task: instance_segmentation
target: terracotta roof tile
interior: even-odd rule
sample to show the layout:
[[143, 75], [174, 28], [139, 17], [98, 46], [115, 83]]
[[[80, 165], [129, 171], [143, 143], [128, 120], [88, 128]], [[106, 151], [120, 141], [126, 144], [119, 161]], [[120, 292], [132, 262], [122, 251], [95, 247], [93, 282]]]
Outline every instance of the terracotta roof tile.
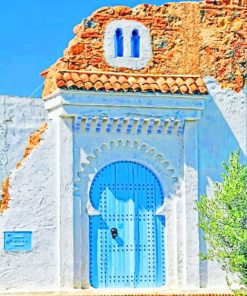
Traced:
[[110, 91], [115, 89], [114, 88], [112, 84], [108, 81], [104, 83], [105, 89], [106, 91]]
[[81, 74], [80, 76], [82, 80], [83, 83], [89, 82], [89, 76], [86, 74]]
[[100, 78], [100, 79], [102, 82], [104, 84], [108, 82], [108, 77], [107, 76], [103, 74]]
[[115, 73], [107, 72], [103, 73], [95, 72], [88, 72], [61, 70], [55, 76], [57, 88], [68, 89], [75, 89], [99, 91], [130, 92], [155, 92], [168, 93], [195, 94], [197, 93], [202, 94], [206, 94], [207, 90], [203, 81], [199, 76], [182, 76], [142, 74], [135, 74]]
[[74, 72], [72, 74], [71, 72], [71, 77], [75, 83], [76, 82], [77, 82], [81, 80], [81, 79], [78, 73]]
[[181, 85], [181, 87], [179, 89], [182, 94], [184, 94], [188, 93], [188, 89], [186, 85]]
[[116, 77], [117, 76], [111, 76], [109, 80], [109, 81], [112, 85], [118, 81]]
[[178, 87], [180, 87], [184, 85], [184, 80], [183, 79], [179, 77], [179, 78], [176, 79], [176, 83]]
[[86, 90], [90, 90], [93, 89], [93, 84], [90, 82], [86, 82], [85, 84], [85, 88]]

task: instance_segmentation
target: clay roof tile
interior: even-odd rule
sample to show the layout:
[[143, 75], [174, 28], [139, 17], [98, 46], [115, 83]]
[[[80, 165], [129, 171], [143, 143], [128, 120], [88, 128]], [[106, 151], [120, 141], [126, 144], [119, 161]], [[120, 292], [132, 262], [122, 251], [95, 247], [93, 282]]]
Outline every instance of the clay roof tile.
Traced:
[[84, 89], [84, 83], [80, 80], [76, 82], [76, 85], [78, 89]]
[[105, 90], [107, 91], [114, 90], [114, 88], [110, 82], [105, 82], [107, 83], [104, 83]]
[[100, 80], [103, 84], [107, 83], [109, 79], [108, 78], [107, 76], [103, 74], [103, 75], [100, 76]]
[[181, 86], [180, 86], [179, 90], [181, 91], [179, 92], [183, 94], [188, 93], [188, 88], [185, 84]]
[[198, 92], [202, 94], [206, 94], [207, 90], [203, 81], [200, 77], [193, 78], [191, 77], [176, 77], [176, 78], [164, 76], [151, 75], [149, 76], [132, 74], [134, 76], [124, 75], [121, 73], [109, 73], [87, 72], [83, 73], [78, 71], [60, 71], [55, 75], [56, 79], [56, 84], [58, 88], [69, 89], [74, 89], [72, 88], [80, 89], [102, 91], [111, 91], [119, 92], [123, 91], [144, 92], [160, 92], [165, 93], [170, 92], [172, 93], [193, 94]]
[[197, 92], [198, 90], [198, 86], [194, 83], [193, 83], [188, 86], [189, 90], [190, 93], [193, 94]]
[[207, 88], [204, 86], [199, 86], [199, 92], [202, 94], [206, 94], [207, 92]]
[[152, 84], [156, 83], [154, 79], [150, 77], [148, 77], [146, 81], [147, 81], [148, 84]]
[[100, 81], [96, 81], [94, 84], [94, 87], [96, 91], [101, 90], [105, 89], [104, 88], [104, 84]]
[[157, 83], [152, 83], [154, 84], [150, 84], [150, 86], [155, 93], [157, 90], [157, 92], [160, 91], [160, 88]]
[[185, 81], [181, 78], [179, 76], [176, 80], [176, 83], [178, 87], [182, 87], [180, 86], [185, 85]]
[[88, 81], [90, 82], [86, 82], [84, 85], [86, 90], [90, 90], [94, 88], [93, 84], [91, 83], [93, 82]]
[[122, 84], [122, 88], [126, 91], [130, 90], [131, 88], [130, 84], [127, 82], [126, 82]]
[[71, 73], [71, 78], [72, 78], [74, 82], [78, 82], [80, 79], [81, 81], [81, 79], [78, 73], [74, 72]]
[[127, 81], [126, 77], [122, 76], [119, 76], [118, 78], [118, 82], [121, 84], [128, 82]]
[[132, 86], [135, 84], [137, 84], [137, 81], [135, 77], [131, 76], [128, 78], [129, 85], [130, 84]]
[[75, 82], [73, 80], [69, 80], [67, 81], [66, 82], [66, 86], [68, 89], [76, 87]]
[[138, 82], [140, 85], [141, 87], [143, 84], [147, 84], [146, 79], [142, 77], [141, 76], [138, 80]]
[[113, 85], [114, 91], [118, 91], [122, 90], [121, 84], [119, 82], [115, 82]]
[[65, 81], [73, 80], [72, 79], [71, 74], [69, 72], [65, 72], [63, 75]]
[[85, 83], [90, 81], [89, 76], [88, 74], [81, 74], [80, 76], [82, 81]]
[[194, 83], [194, 79], [192, 78], [187, 78], [185, 81], [185, 82], [188, 87], [192, 84]]
[[167, 78], [166, 82], [169, 86], [170, 87], [174, 86], [175, 84], [176, 86], [176, 82], [173, 78], [169, 77], [170, 78]]
[[131, 86], [133, 90], [135, 92], [141, 91], [141, 87], [140, 86], [138, 83], [135, 83]]
[[57, 81], [62, 80], [64, 80], [64, 78], [62, 74], [63, 73], [57, 72], [55, 76], [55, 77]]
[[205, 87], [205, 85], [202, 79], [200, 77], [196, 79], [196, 83], [198, 87]]
[[94, 74], [90, 75], [90, 80], [93, 84], [97, 82], [96, 81], [100, 80], [99, 79], [99, 76], [97, 74]]
[[163, 85], [167, 83], [166, 82], [165, 78], [161, 77], [159, 79], [158, 78], [156, 82], [159, 86], [160, 87], [162, 88]]
[[164, 83], [163, 85], [162, 83], [161, 90], [163, 93], [166, 93], [170, 91], [170, 89], [167, 83]]
[[114, 75], [112, 76], [111, 76], [109, 80], [112, 85], [118, 81], [117, 77]]
[[60, 88], [65, 88], [66, 86], [66, 84], [64, 80], [62, 79], [58, 80], [57, 81], [57, 87]]
[[175, 84], [176, 85], [172, 85], [170, 88], [171, 92], [173, 93], [177, 93], [179, 91], [179, 87]]
[[140, 85], [141, 89], [143, 92], [147, 92], [151, 90], [149, 84], [145, 83], [144, 83]]

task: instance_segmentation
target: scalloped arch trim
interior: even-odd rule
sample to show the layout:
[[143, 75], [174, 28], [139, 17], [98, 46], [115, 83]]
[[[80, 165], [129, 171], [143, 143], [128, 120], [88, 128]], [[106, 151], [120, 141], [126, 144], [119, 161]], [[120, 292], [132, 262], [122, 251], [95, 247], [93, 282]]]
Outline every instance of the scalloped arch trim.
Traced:
[[164, 154], [160, 153], [154, 148], [144, 143], [140, 143], [139, 141], [121, 140], [116, 141], [112, 141], [108, 143], [103, 143], [98, 147], [94, 149], [92, 154], [88, 155], [81, 163], [81, 170], [78, 174], [79, 178], [83, 174], [93, 174], [97, 173], [100, 169], [108, 164], [118, 160], [132, 160], [136, 162], [140, 163], [146, 166], [151, 169], [165, 186], [166, 188], [165, 192], [167, 197], [170, 197], [176, 192], [180, 189], [178, 173], [171, 166], [169, 162], [165, 157]]

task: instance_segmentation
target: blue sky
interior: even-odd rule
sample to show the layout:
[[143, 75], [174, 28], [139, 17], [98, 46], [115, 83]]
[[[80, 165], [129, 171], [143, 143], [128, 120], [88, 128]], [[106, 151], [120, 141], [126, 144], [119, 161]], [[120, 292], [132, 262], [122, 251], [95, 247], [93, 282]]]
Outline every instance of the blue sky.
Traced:
[[[99, 7], [114, 5], [123, 5], [134, 6], [144, 2], [159, 5], [163, 4], [166, 0], [93, 0], [89, 1], [83, 0], [0, 0], [0, 94], [6, 95], [29, 96], [42, 84], [43, 80], [39, 75], [40, 72], [48, 67], [56, 61], [62, 54], [68, 43], [73, 37], [73, 27]], [[33, 95], [40, 96], [42, 88]]]

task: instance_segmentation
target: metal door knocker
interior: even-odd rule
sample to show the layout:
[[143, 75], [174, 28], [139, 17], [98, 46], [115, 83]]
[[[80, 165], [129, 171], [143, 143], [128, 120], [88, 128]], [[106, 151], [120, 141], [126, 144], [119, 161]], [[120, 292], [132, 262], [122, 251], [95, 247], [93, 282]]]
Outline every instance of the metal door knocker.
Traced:
[[118, 236], [118, 232], [117, 228], [112, 228], [111, 230], [112, 238], [114, 239]]

